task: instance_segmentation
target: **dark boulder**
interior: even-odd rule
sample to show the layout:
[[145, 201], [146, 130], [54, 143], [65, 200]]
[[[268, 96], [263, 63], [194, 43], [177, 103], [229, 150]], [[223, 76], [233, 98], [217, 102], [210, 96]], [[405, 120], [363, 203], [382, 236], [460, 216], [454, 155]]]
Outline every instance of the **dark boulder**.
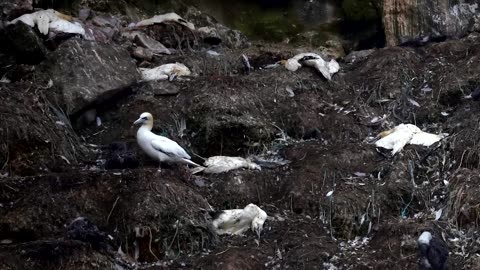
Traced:
[[98, 104], [112, 97], [126, 89], [140, 77], [133, 60], [124, 48], [112, 45], [101, 44], [83, 40], [73, 39], [67, 41], [59, 46], [57, 50], [49, 54], [47, 60], [42, 65], [41, 69], [52, 79], [53, 83], [57, 90], [54, 96], [60, 104], [63, 104], [64, 108], [69, 115], [75, 114], [80, 112], [90, 105]]

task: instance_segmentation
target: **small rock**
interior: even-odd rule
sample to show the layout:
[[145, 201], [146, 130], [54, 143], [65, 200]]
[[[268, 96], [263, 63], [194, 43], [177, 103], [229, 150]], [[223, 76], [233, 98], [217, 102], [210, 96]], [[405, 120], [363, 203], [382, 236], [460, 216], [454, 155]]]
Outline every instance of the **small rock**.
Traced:
[[141, 32], [136, 32], [135, 34], [134, 41], [137, 45], [141, 46], [150, 50], [154, 53], [161, 54], [167, 54], [167, 55], [171, 54], [170, 50], [165, 47], [164, 45], [157, 41], [151, 38], [147, 35]]
[[133, 50], [132, 55], [132, 56], [140, 60], [142, 60], [151, 61], [153, 57], [153, 53], [150, 49], [142, 47], [137, 47]]
[[84, 8], [79, 10], [79, 19], [83, 21], [85, 21], [92, 17], [93, 15], [93, 13], [91, 9], [87, 8]]
[[97, 249], [105, 246], [105, 241], [106, 243], [107, 238], [106, 234], [98, 229], [98, 227], [87, 219], [83, 217], [78, 217], [70, 223], [67, 227], [66, 232], [66, 236], [68, 239], [77, 240], [91, 244], [94, 249]]
[[348, 63], [352, 63], [364, 60], [368, 58], [375, 50], [376, 49], [370, 49], [368, 50], [354, 51], [350, 53], [346, 56], [344, 57], [344, 61]]
[[147, 82], [145, 86], [147, 90], [157, 96], [168, 95], [175, 95], [179, 93], [180, 91], [180, 86], [174, 83], [165, 80], [163, 81], [153, 81]]

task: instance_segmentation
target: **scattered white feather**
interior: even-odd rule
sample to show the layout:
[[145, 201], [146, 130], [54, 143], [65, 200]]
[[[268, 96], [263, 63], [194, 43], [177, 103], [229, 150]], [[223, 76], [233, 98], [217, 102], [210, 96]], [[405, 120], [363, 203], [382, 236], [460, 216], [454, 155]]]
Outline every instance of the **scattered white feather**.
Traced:
[[224, 234], [241, 235], [245, 232], [250, 228], [254, 232], [256, 232], [257, 236], [260, 236], [264, 224], [268, 217], [267, 213], [260, 208], [254, 204], [249, 204], [243, 209], [223, 210], [220, 215], [214, 219], [212, 223], [218, 235]]
[[31, 27], [37, 26], [40, 33], [46, 35], [51, 31], [84, 35], [85, 35], [85, 30], [80, 24], [76, 23], [72, 23], [68, 21], [71, 17], [56, 11], [52, 9], [42, 10], [32, 13], [23, 15], [9, 22], [9, 24], [14, 24], [19, 21], [21, 21]]
[[143, 81], [150, 81], [165, 80], [173, 76], [187, 76], [192, 74], [188, 67], [183, 64], [179, 63], [168, 63], [170, 64], [165, 64], [151, 69], [147, 68], [140, 68], [141, 76]]
[[401, 124], [390, 130], [380, 133], [386, 135], [386, 136], [375, 142], [376, 146], [379, 147], [392, 150], [392, 155], [394, 155], [398, 152], [402, 150], [405, 145], [408, 144], [420, 145], [428, 147], [433, 144], [448, 136], [448, 134], [442, 134], [438, 135], [425, 132], [421, 130], [416, 126], [412, 124]]
[[[257, 164], [247, 159], [241, 157], [219, 156], [214, 156], [207, 159], [204, 163], [204, 166], [207, 168], [202, 169], [204, 173], [211, 174], [215, 174], [222, 173], [243, 168], [254, 170], [261, 170], [261, 167]], [[198, 172], [202, 170], [198, 170], [194, 172]]]
[[435, 214], [435, 221], [437, 221], [441, 218], [443, 210], [444, 209], [440, 209], [436, 211]]
[[333, 195], [334, 191], [335, 190], [333, 190], [329, 191], [326, 195], [326, 197], [329, 197]]
[[419, 103], [413, 99], [409, 98], [408, 99], [408, 100], [412, 105], [417, 107], [421, 107]]
[[331, 76], [339, 71], [340, 67], [337, 61], [333, 59], [328, 62], [323, 59], [320, 55], [313, 53], [301, 53], [287, 60], [284, 64], [285, 68], [291, 71], [295, 71], [303, 65], [299, 62], [304, 58], [311, 58], [313, 59], [303, 60], [303, 64], [314, 68], [318, 70], [326, 79], [331, 80]]
[[175, 22], [185, 26], [190, 29], [193, 30], [195, 29], [194, 24], [191, 23], [187, 21], [181, 17], [177, 14], [172, 12], [173, 13], [168, 13], [160, 15], [157, 15], [149, 19], [143, 20], [137, 23], [136, 25], [137, 27], [142, 26], [146, 26], [150, 25], [163, 23], [168, 22]]
[[12, 81], [5, 76], [7, 75], [5, 75], [0, 79], [0, 83], [9, 83]]

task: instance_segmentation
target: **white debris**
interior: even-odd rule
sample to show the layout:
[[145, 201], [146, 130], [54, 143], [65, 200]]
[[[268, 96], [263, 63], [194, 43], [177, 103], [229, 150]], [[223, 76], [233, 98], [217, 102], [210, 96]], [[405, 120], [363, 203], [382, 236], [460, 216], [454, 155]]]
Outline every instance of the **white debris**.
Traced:
[[437, 221], [441, 218], [443, 210], [444, 209], [440, 209], [436, 211], [435, 214], [435, 221]]
[[201, 171], [208, 174], [215, 174], [222, 173], [243, 168], [254, 170], [261, 170], [261, 167], [257, 164], [247, 159], [241, 157], [219, 156], [214, 156], [207, 159], [204, 163], [205, 168], [200, 168], [194, 171], [195, 174]]
[[149, 19], [144, 20], [137, 23], [136, 25], [137, 27], [142, 26], [146, 26], [150, 25], [163, 23], [168, 22], [175, 22], [179, 24], [183, 25], [192, 30], [195, 30], [194, 24], [191, 23], [187, 21], [181, 17], [177, 14], [172, 12], [173, 13], [168, 13], [160, 15], [157, 15]]
[[5, 75], [0, 79], [0, 83], [11, 83], [11, 80], [6, 77], [6, 75]]
[[295, 95], [294, 91], [293, 90], [290, 86], [286, 86], [286, 90], [289, 95], [289, 97], [294, 97]]
[[257, 236], [260, 236], [264, 223], [267, 219], [268, 216], [266, 212], [254, 204], [248, 204], [244, 209], [240, 209], [226, 210], [220, 211], [213, 221], [213, 225], [218, 235], [226, 234], [241, 235], [245, 232], [250, 228], [252, 231], [256, 232]]
[[71, 18], [70, 16], [63, 14], [52, 9], [42, 10], [32, 13], [23, 15], [9, 22], [9, 24], [14, 24], [19, 21], [21, 21], [31, 27], [37, 26], [38, 29], [41, 34], [46, 35], [51, 31], [76, 34], [85, 35], [85, 31], [83, 27], [79, 24], [70, 22]]
[[147, 81], [166, 80], [174, 76], [180, 77], [181, 76], [188, 76], [192, 74], [188, 67], [183, 64], [179, 63], [168, 63], [170, 64], [165, 64], [151, 69], [147, 68], [140, 68], [141, 76], [143, 81]]
[[339, 71], [340, 67], [337, 61], [333, 59], [328, 62], [323, 59], [320, 55], [313, 53], [301, 53], [285, 61], [284, 64], [285, 68], [291, 71], [295, 71], [303, 65], [313, 67], [319, 71], [326, 79], [331, 80], [331, 76]]
[[334, 191], [335, 190], [333, 190], [329, 191], [326, 195], [326, 197], [329, 197], [333, 195]]
[[437, 135], [425, 132], [421, 130], [416, 126], [412, 124], [401, 124], [390, 130], [379, 133], [382, 138], [375, 143], [377, 147], [388, 149], [392, 149], [392, 155], [394, 155], [398, 152], [402, 150], [405, 145], [408, 144], [420, 145], [428, 147], [449, 135], [445, 133]]

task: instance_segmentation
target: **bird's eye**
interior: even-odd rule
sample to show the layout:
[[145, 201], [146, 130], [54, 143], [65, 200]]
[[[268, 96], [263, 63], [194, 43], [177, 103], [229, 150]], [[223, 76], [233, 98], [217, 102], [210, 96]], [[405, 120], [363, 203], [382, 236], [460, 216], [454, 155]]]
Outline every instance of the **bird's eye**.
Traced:
[[143, 120], [148, 120], [148, 117], [144, 116], [146, 117], [142, 117]]

